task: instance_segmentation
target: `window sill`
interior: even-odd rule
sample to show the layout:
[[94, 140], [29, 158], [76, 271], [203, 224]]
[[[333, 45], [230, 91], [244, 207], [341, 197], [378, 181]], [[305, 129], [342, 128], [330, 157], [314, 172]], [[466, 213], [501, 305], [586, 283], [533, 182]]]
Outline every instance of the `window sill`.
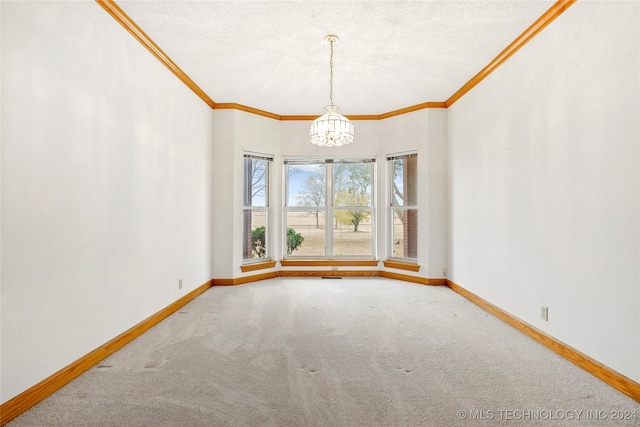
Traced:
[[242, 265], [241, 270], [242, 272], [246, 272], [258, 270], [271, 268], [275, 267], [276, 261], [263, 261], [265, 262], [260, 262]]
[[400, 269], [409, 271], [418, 272], [420, 268], [419, 264], [414, 264], [406, 262], [389, 260], [385, 260], [387, 261], [383, 261], [383, 266], [389, 268]]
[[316, 267], [320, 266], [324, 267], [329, 266], [333, 267], [344, 266], [369, 266], [374, 267], [378, 265], [378, 260], [337, 260], [327, 259], [325, 260], [281, 260], [280, 262], [281, 266], [285, 267], [292, 266], [301, 266]]

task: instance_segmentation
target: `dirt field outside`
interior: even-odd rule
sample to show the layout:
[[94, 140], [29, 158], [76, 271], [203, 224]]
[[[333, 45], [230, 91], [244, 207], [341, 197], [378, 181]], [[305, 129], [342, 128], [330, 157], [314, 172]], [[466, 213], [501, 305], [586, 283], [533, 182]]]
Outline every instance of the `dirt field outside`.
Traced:
[[[304, 240], [300, 247], [290, 255], [307, 257], [320, 256], [325, 256], [325, 220], [324, 215], [320, 215], [317, 228], [315, 214], [303, 212], [289, 212], [287, 215], [287, 227], [292, 228], [303, 236]], [[335, 218], [330, 225], [333, 229], [334, 251], [333, 256], [364, 256], [369, 257], [372, 255], [371, 242], [371, 218], [369, 218], [359, 224], [358, 232], [353, 232], [353, 225], [342, 224], [338, 223], [336, 228]]]
[[[317, 228], [315, 214], [304, 212], [289, 212], [287, 218], [287, 227], [292, 228], [303, 236], [304, 242], [289, 256], [310, 257], [325, 257], [325, 219], [323, 213], [319, 217]], [[353, 225], [336, 223], [334, 218], [332, 225], [334, 244], [333, 256], [357, 256], [368, 257], [372, 256], [371, 239], [371, 217], [360, 223], [358, 232], [353, 232]], [[393, 257], [403, 257], [403, 244], [404, 232], [402, 222], [396, 217], [393, 226], [393, 237], [394, 241], [393, 252]], [[252, 230], [265, 224], [264, 213], [260, 212], [252, 214]]]

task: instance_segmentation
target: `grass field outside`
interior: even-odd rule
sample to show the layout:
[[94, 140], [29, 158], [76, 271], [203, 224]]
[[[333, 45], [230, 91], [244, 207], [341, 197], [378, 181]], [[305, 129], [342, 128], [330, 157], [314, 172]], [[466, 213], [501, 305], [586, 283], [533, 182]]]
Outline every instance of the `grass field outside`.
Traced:
[[[325, 229], [327, 225], [323, 214], [319, 215], [318, 225], [316, 227], [316, 218], [314, 213], [300, 212], [289, 212], [287, 215], [287, 227], [292, 228], [303, 236], [304, 240], [300, 247], [291, 254], [291, 256], [311, 257], [326, 256], [325, 251]], [[336, 223], [335, 218], [330, 225], [333, 230], [333, 237], [334, 243], [333, 256], [359, 256], [368, 257], [372, 256], [371, 239], [372, 227], [370, 217], [359, 224], [359, 231], [353, 232], [353, 225]]]
[[[318, 226], [316, 226], [316, 218], [314, 213], [302, 212], [288, 212], [287, 217], [287, 227], [292, 228], [303, 236], [304, 242], [289, 256], [298, 257], [325, 257], [325, 216], [321, 213], [318, 219]], [[332, 223], [334, 246], [332, 255], [336, 257], [347, 256], [372, 257], [371, 236], [372, 230], [371, 217], [359, 224], [358, 232], [353, 231], [353, 224], [336, 223], [335, 218]], [[403, 224], [396, 217], [393, 226], [393, 236], [394, 240], [393, 251], [393, 257], [403, 257]], [[255, 212], [252, 216], [252, 229], [265, 225], [264, 212]]]

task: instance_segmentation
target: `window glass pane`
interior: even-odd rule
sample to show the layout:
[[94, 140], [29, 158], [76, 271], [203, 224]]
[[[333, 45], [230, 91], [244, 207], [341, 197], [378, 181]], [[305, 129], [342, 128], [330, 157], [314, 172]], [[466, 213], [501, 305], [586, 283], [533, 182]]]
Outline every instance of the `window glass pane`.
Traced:
[[301, 211], [287, 212], [286, 225], [287, 225], [286, 244], [286, 255], [291, 256], [325, 256], [325, 214], [324, 210], [316, 210], [314, 211]]
[[334, 206], [371, 206], [372, 172], [372, 163], [350, 163], [342, 164], [334, 164], [333, 176]]
[[291, 165], [287, 165], [287, 195], [286, 206], [304, 206], [316, 208], [325, 206], [326, 181], [325, 174], [325, 164], [320, 164]]
[[393, 206], [415, 206], [417, 203], [417, 156], [413, 156], [400, 159], [391, 160], [393, 172], [391, 202]]
[[243, 260], [249, 260], [266, 259], [267, 253], [266, 210], [255, 210], [245, 209], [243, 212]]
[[267, 194], [268, 167], [268, 162], [264, 160], [245, 158], [244, 161], [245, 186], [244, 191], [244, 206], [258, 206], [265, 207], [268, 205]]
[[417, 209], [398, 209], [396, 208], [391, 210], [393, 215], [392, 224], [392, 248], [392, 257], [403, 258], [417, 259]]
[[334, 212], [333, 237], [333, 256], [372, 256], [372, 221], [370, 209], [355, 209], [351, 210], [345, 209], [336, 209]]
[[391, 161], [392, 171], [392, 195], [391, 199], [392, 205], [397, 206], [403, 206], [404, 202], [404, 185], [403, 180], [404, 170], [403, 163], [402, 159]]

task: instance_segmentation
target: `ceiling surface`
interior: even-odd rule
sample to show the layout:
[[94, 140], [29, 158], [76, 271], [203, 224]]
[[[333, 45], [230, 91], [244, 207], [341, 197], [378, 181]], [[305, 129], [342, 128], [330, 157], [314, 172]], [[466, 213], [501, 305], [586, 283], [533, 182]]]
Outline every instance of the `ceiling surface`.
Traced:
[[553, 5], [553, 0], [521, 1], [517, 0], [499, 1], [312, 1], [116, 1], [124, 12], [216, 103], [237, 103], [280, 115], [321, 115], [323, 106], [329, 104], [330, 48], [324, 39], [327, 34], [337, 34], [340, 39], [334, 48], [334, 103], [340, 106], [342, 115], [381, 114], [422, 103], [445, 101], [484, 67]]

